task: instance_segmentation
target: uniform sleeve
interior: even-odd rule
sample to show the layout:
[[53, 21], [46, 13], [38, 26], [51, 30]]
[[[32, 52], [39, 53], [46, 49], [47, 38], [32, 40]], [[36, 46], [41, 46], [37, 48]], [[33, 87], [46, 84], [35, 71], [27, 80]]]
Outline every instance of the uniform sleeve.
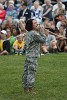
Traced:
[[31, 38], [30, 38], [26, 35], [25, 34], [24, 41], [24, 50], [26, 50], [27, 45], [28, 45]]
[[41, 43], [45, 43], [46, 39], [45, 34], [44, 36], [43, 32], [37, 33], [36, 31], [34, 34], [34, 40]]

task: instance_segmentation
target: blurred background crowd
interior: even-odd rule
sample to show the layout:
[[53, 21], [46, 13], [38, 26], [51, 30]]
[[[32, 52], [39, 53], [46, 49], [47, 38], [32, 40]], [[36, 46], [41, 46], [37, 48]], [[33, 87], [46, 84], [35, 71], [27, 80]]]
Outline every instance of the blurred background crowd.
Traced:
[[9, 54], [13, 54], [20, 55], [25, 54], [24, 45], [24, 37], [26, 33], [25, 25], [27, 20], [31, 18], [32, 19], [36, 19], [39, 26], [43, 31], [46, 37], [46, 42], [43, 44], [41, 44], [41, 52], [44, 53], [44, 54], [49, 52], [49, 53], [66, 52], [67, 52], [67, 0], [0, 0], [0, 55]]

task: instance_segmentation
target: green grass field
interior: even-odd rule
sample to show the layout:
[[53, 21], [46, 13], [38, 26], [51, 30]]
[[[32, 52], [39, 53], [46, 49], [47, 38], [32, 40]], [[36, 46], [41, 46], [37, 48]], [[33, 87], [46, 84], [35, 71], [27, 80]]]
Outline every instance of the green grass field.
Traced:
[[22, 77], [24, 66], [24, 62], [25, 58], [24, 54], [23, 56], [12, 55], [4, 56], [0, 56], [0, 100], [67, 100], [67, 55], [66, 53], [62, 54], [64, 53], [60, 54], [49, 54], [42, 56], [39, 58], [38, 59], [38, 67], [36, 75], [35, 87], [36, 95], [26, 94], [24, 94], [22, 86]]

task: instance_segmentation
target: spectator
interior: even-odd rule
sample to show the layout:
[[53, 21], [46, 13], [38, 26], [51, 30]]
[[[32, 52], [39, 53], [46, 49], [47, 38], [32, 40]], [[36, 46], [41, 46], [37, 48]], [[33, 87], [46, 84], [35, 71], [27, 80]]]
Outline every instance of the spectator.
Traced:
[[10, 28], [6, 28], [7, 35], [6, 36], [10, 43], [10, 54], [14, 53], [14, 51], [12, 47], [13, 47], [13, 43], [15, 42], [16, 38], [11, 35], [11, 29]]
[[30, 9], [31, 9], [32, 5], [32, 1], [30, 0], [26, 0], [27, 4], [27, 8]]
[[20, 34], [24, 36], [22, 37], [24, 37], [26, 33], [25, 24], [24, 20], [22, 19], [20, 19], [18, 25], [19, 31], [20, 29]]
[[66, 45], [66, 40], [64, 39], [65, 35], [65, 33], [64, 26], [60, 26], [59, 29], [59, 35], [62, 37], [58, 37], [57, 48], [58, 46], [58, 51], [61, 51], [59, 52], [64, 51], [65, 43]]
[[62, 0], [62, 1], [65, 6], [66, 11], [67, 9], [67, 0]]
[[27, 3], [24, 2], [22, 5], [22, 8], [20, 12], [19, 11], [18, 19], [24, 19], [26, 21], [31, 18], [31, 12], [28, 8], [27, 10]]
[[3, 50], [0, 54], [1, 55], [5, 55], [6, 53], [6, 55], [10, 53], [10, 43], [6, 36], [7, 34], [8, 33], [4, 30], [2, 30], [1, 33], [1, 38], [4, 40], [3, 45]]
[[18, 11], [20, 10], [21, 6], [21, 0], [15, 0], [15, 5]]
[[3, 50], [3, 41], [1, 37], [1, 26], [0, 28], [0, 54]]
[[0, 2], [3, 6], [6, 0], [0, 0]]
[[49, 18], [52, 22], [53, 18], [52, 13], [53, 6], [51, 5], [51, 1], [49, 0], [45, 0], [45, 4], [42, 5], [43, 9], [43, 19], [45, 19], [45, 17]]
[[12, 0], [6, 0], [4, 6], [6, 11], [10, 10], [9, 9], [8, 6], [10, 5], [8, 4], [13, 4], [14, 6], [14, 1]]
[[20, 4], [20, 8], [18, 4], [18, 6], [15, 5], [15, 1], [13, 0], [8, 0], [10, 1], [6, 1], [5, 6], [6, 11], [10, 11], [9, 6], [10, 4], [14, 5], [14, 6], [13, 10], [17, 11], [19, 14], [19, 11], [21, 6]]
[[7, 19], [3, 22], [2, 27], [4, 29], [13, 27], [12, 26], [13, 22], [12, 21], [12, 17], [9, 16], [8, 19]]
[[53, 7], [53, 16], [55, 17], [60, 14], [63, 14], [65, 11], [65, 6], [62, 2], [62, 0], [57, 0], [57, 5], [56, 3]]
[[8, 8], [10, 9], [7, 11], [6, 10], [6, 14], [5, 19], [8, 19], [8, 17], [11, 17], [13, 22], [15, 18], [16, 20], [18, 15], [18, 14], [16, 10], [14, 10], [14, 5], [13, 4], [9, 4]]
[[42, 11], [39, 4], [39, 1], [35, 1], [33, 7], [32, 5], [31, 9], [35, 14], [36, 15], [32, 17], [32, 19], [36, 19], [39, 25], [42, 21]]
[[6, 10], [5, 12], [4, 7], [0, 2], [0, 24], [4, 21], [6, 14]]
[[45, 28], [50, 28], [51, 27], [51, 23], [49, 19], [47, 17], [44, 21], [44, 24]]
[[41, 47], [44, 54], [49, 52], [52, 53], [56, 53], [57, 51], [57, 47], [56, 42], [57, 44], [56, 37], [55, 36], [50, 34], [48, 29], [44, 29], [44, 33], [46, 37], [46, 43], [43, 44], [42, 47]]
[[19, 35], [18, 34], [17, 39], [14, 43], [13, 46], [14, 51], [15, 49], [15, 54], [23, 54], [24, 52], [24, 42], [21, 35]]
[[15, 37], [20, 34], [19, 28], [14, 25], [13, 24], [11, 31], [13, 36]]

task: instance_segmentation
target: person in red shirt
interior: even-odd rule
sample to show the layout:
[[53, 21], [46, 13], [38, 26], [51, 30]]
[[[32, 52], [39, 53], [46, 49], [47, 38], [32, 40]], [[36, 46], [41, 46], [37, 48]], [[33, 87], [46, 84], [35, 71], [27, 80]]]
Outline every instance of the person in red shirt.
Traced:
[[6, 11], [5, 11], [3, 6], [0, 2], [0, 24], [4, 21], [6, 13]]

